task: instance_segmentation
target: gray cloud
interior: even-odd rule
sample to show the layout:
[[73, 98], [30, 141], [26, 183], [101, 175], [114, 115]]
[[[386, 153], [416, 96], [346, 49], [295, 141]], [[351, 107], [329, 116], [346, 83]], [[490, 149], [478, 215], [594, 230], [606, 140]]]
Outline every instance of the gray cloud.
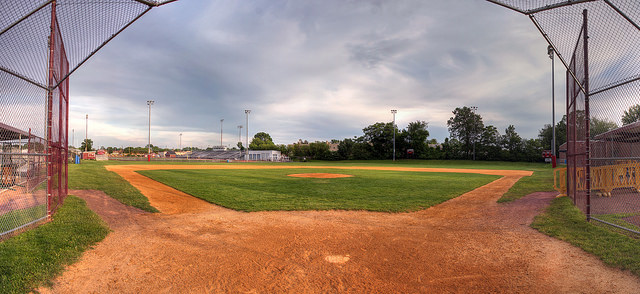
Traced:
[[[185, 133], [182, 141], [201, 147], [219, 144], [219, 119], [224, 118], [225, 144], [234, 145], [237, 140], [237, 126], [245, 122], [244, 109], [252, 109], [249, 132], [267, 131], [279, 143], [291, 143], [298, 139], [321, 140], [349, 138], [360, 134], [363, 127], [374, 122], [391, 120], [390, 109], [399, 109], [397, 120], [401, 128], [414, 120], [428, 120], [432, 136], [441, 141], [447, 136], [446, 122], [455, 106], [477, 105], [487, 124], [494, 124], [501, 131], [513, 123], [523, 137], [535, 137], [539, 129], [550, 120], [550, 101], [549, 69], [544, 40], [526, 17], [482, 1], [209, 1], [185, 0], [155, 9], [108, 45], [71, 78], [72, 112], [71, 128], [84, 129], [84, 113], [90, 114], [90, 137], [96, 136], [99, 145], [145, 145], [147, 133], [147, 99], [157, 100], [152, 111], [152, 143], [162, 146], [176, 147], [179, 133]], [[557, 78], [557, 93], [561, 95], [564, 82]], [[556, 77], [563, 77], [559, 68]]]

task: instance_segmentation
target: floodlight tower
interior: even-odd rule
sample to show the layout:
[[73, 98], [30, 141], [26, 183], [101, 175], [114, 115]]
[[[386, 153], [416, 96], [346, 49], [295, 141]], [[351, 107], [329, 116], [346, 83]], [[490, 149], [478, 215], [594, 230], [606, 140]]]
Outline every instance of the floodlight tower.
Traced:
[[223, 145], [223, 123], [224, 119], [220, 119], [220, 125], [221, 129], [220, 136], [221, 136], [220, 143], [221, 148]]
[[249, 142], [248, 144], [249, 136], [249, 125], [248, 127], [249, 119], [249, 115], [251, 112], [251, 110], [247, 110], [249, 109], [245, 110], [244, 109], [246, 116], [246, 144], [245, 148], [247, 151], [247, 159], [248, 161], [249, 147]]
[[241, 143], [241, 130], [243, 127], [242, 125], [238, 125], [237, 127], [239, 131], [239, 133], [238, 142]]
[[398, 110], [392, 109], [391, 112], [393, 115], [393, 161], [395, 161], [396, 150], [395, 137], [396, 129], [395, 122], [395, 118], [397, 111]]
[[476, 116], [475, 114], [478, 108], [477, 106], [471, 106], [470, 109], [471, 107], [473, 118], [473, 159], [475, 162], [476, 158], [476, 153], [475, 149], [477, 132], [476, 124], [477, 126]]
[[551, 146], [552, 154], [555, 158], [556, 154], [556, 142], [555, 121], [555, 99], [554, 66], [554, 51], [553, 46], [549, 45], [547, 49], [547, 52], [551, 60], [552, 70], [552, 141]]
[[148, 110], [148, 150], [148, 159], [150, 162], [151, 154], [150, 133], [151, 114], [151, 107], [154, 103], [154, 101], [152, 100], [147, 100]]
[[182, 137], [182, 133], [180, 133], [179, 136], [179, 151], [182, 151], [181, 145]]

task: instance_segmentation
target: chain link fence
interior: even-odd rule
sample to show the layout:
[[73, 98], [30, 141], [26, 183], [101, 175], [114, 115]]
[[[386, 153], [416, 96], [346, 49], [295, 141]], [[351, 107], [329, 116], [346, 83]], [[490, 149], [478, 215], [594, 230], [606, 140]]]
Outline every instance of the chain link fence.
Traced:
[[19, 1], [0, 1], [0, 108], [0, 240], [47, 219], [51, 216], [62, 203], [68, 192], [67, 185], [69, 94], [69, 76], [107, 43], [152, 8], [175, 0], [23, 0]]
[[566, 183], [556, 183], [590, 219], [640, 235], [640, 66], [640, 2], [631, 0], [541, 0], [535, 1], [513, 0], [487, 0], [497, 4], [528, 15], [567, 68], [567, 112], [567, 161], [566, 174], [558, 178], [566, 179]]

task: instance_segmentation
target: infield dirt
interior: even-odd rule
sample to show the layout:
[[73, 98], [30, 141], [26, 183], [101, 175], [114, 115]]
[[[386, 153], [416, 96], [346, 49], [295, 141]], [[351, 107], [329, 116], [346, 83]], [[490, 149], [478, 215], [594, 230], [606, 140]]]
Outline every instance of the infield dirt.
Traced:
[[[640, 280], [627, 272], [607, 267], [596, 258], [561, 241], [542, 235], [528, 226], [533, 218], [555, 197], [555, 193], [535, 193], [506, 205], [497, 205], [496, 200], [521, 177], [531, 173], [519, 171], [463, 170], [458, 172], [473, 172], [503, 175], [500, 179], [444, 203], [419, 212], [394, 214], [360, 211], [319, 211], [242, 213], [222, 208], [185, 194], [135, 173], [139, 169], [184, 169], [190, 166], [165, 166], [107, 166], [137, 187], [161, 213], [151, 214], [123, 205], [99, 191], [73, 191], [69, 193], [81, 197], [109, 224], [113, 232], [56, 280], [53, 288], [38, 291], [61, 293], [202, 293], [229, 292], [256, 293], [290, 292], [299, 293], [333, 292], [430, 293], [479, 293], [494, 292], [529, 293], [636, 293], [640, 287]], [[432, 169], [409, 169], [414, 171], [457, 172], [452, 170]], [[255, 166], [241, 166], [245, 168], [259, 168]]]

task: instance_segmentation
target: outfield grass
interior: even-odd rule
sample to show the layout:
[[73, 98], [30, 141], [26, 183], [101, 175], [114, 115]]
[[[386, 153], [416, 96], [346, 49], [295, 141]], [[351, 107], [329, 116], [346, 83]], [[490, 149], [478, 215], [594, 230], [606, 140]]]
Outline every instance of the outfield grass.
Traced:
[[513, 201], [534, 192], [553, 191], [553, 170], [550, 164], [538, 163], [487, 161], [455, 160], [398, 160], [394, 162], [389, 160], [357, 160], [353, 161], [319, 161], [278, 163], [270, 162], [249, 162], [227, 163], [193, 162], [177, 162], [155, 161], [150, 162], [138, 161], [133, 162], [129, 161], [110, 161], [106, 164], [158, 164], [162, 165], [176, 164], [180, 165], [185, 164], [227, 165], [231, 164], [236, 165], [276, 165], [285, 166], [289, 165], [310, 166], [378, 166], [385, 167], [389, 166], [412, 167], [479, 169], [518, 170], [526, 170], [533, 171], [533, 175], [529, 177], [524, 177], [517, 182], [514, 186], [497, 201], [501, 203]]
[[84, 200], [70, 195], [61, 206], [51, 222], [26, 232], [0, 243], [0, 293], [24, 293], [43, 285], [62, 271], [64, 267], [76, 261], [86, 249], [104, 238], [109, 232], [107, 225], [94, 213], [88, 209]]
[[[441, 203], [499, 178], [499, 176], [472, 174], [411, 172], [320, 169], [270, 169], [268, 170], [164, 170], [140, 171], [139, 173], [194, 196], [228, 208], [245, 211], [282, 210], [326, 210], [333, 209], [356, 210], [385, 211], [390, 212], [413, 211], [429, 207]], [[337, 173], [353, 175], [355, 177], [326, 179], [288, 177], [288, 174], [311, 173]]]
[[610, 229], [595, 225], [586, 221], [586, 216], [577, 208], [572, 203], [571, 199], [567, 197], [561, 197], [554, 200], [544, 213], [537, 216], [531, 226], [543, 233], [565, 241], [601, 258], [606, 264], [623, 269], [629, 270], [640, 277], [640, 240], [621, 234], [611, 231]]
[[106, 170], [103, 162], [89, 161], [82, 161], [82, 164], [69, 164], [69, 175], [68, 179], [69, 189], [86, 190], [90, 189], [103, 191], [110, 196], [124, 204], [138, 208], [150, 212], [158, 212], [157, 209], [150, 205], [149, 200], [137, 189], [117, 174]]

